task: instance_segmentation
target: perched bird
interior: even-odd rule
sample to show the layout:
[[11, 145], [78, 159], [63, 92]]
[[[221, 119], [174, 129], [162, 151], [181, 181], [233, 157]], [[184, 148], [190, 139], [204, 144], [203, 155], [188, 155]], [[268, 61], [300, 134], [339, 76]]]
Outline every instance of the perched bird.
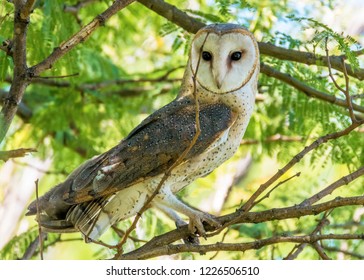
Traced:
[[[176, 197], [176, 193], [199, 177], [206, 176], [235, 153], [243, 136], [253, 111], [259, 71], [259, 54], [257, 42], [252, 34], [241, 26], [233, 24], [213, 24], [205, 27], [198, 31], [193, 40], [187, 65], [179, 94], [175, 100], [153, 113], [143, 121], [124, 139], [108, 151], [85, 162], [71, 173], [65, 181], [56, 186], [38, 199], [39, 215], [39, 222], [45, 232], [67, 232], [80, 231], [87, 240], [96, 240], [113, 224], [137, 214], [147, 200], [155, 191], [169, 169], [168, 176], [150, 204], [163, 211], [176, 220], [177, 225], [183, 223], [175, 211], [186, 215], [189, 219], [190, 232], [205, 236], [204, 222], [216, 227], [220, 225], [213, 216], [190, 207]], [[173, 169], [169, 170], [190, 145], [196, 133], [196, 99], [199, 106], [199, 122], [201, 131], [197, 140], [188, 152]], [[27, 215], [37, 215], [37, 204], [34, 200], [29, 206]]]

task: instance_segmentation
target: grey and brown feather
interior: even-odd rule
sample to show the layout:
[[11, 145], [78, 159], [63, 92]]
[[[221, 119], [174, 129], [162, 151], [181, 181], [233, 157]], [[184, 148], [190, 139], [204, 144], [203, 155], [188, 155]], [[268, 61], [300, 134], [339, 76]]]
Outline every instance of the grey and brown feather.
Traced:
[[[174, 168], [152, 203], [152, 205], [166, 212], [177, 211], [189, 217], [191, 231], [204, 235], [203, 221], [218, 227], [213, 216], [199, 211], [188, 206], [176, 198], [174, 194], [197, 178], [207, 175], [234, 154], [246, 129], [253, 110], [259, 70], [259, 54], [257, 44], [252, 34], [240, 26], [231, 24], [219, 24], [205, 27], [198, 32], [193, 40], [189, 60], [178, 97], [174, 100], [148, 117], [117, 145], [106, 152], [87, 161], [71, 173], [66, 180], [50, 190], [38, 200], [40, 223], [45, 231], [56, 232], [80, 231], [87, 239], [96, 240], [113, 224], [136, 214], [157, 187], [164, 174], [180, 156], [190, 144], [196, 132], [195, 93], [199, 104], [199, 112], [201, 132], [196, 143], [180, 164]], [[34, 200], [29, 206], [27, 215], [35, 215], [37, 211], [37, 204]], [[211, 53], [211, 60], [202, 60], [201, 55], [203, 51]], [[233, 52], [239, 52], [241, 57], [238, 61], [231, 59]]]

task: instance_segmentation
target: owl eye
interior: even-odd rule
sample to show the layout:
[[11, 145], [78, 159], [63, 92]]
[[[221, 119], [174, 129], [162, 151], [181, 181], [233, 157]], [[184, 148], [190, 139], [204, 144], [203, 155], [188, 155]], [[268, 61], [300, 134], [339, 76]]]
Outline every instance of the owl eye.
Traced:
[[241, 59], [242, 55], [242, 52], [238, 51], [239, 52], [235, 52], [231, 54], [231, 60], [237, 61]]
[[210, 61], [212, 58], [212, 54], [210, 52], [204, 51], [202, 53], [202, 59], [206, 61]]

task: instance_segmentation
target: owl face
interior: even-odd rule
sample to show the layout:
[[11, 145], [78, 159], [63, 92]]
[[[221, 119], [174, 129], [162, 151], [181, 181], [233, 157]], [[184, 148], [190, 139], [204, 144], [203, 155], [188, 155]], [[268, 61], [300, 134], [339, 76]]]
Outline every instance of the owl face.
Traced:
[[251, 33], [237, 25], [229, 24], [221, 24], [217, 25], [210, 25], [200, 30], [196, 35], [192, 44], [190, 59], [190, 65], [192, 73], [196, 77], [196, 81], [200, 86], [209, 91], [219, 94], [231, 92], [240, 89], [250, 80], [259, 64], [259, 54], [257, 42]]

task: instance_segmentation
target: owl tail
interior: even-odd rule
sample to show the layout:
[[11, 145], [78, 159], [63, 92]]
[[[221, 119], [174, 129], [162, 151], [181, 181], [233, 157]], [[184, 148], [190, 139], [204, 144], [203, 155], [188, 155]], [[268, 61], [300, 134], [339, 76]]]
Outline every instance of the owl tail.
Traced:
[[71, 208], [67, 214], [66, 221], [72, 224], [74, 228], [82, 233], [84, 237], [86, 242], [98, 240], [103, 233], [109, 229], [114, 222], [112, 216], [108, 212], [104, 211], [105, 205], [110, 201], [113, 196], [109, 196], [92, 201], [76, 205]]
[[65, 208], [63, 213], [57, 212], [55, 216], [50, 209], [54, 208], [49, 201], [48, 194], [39, 198], [38, 205], [40, 209], [39, 217], [37, 214], [37, 209], [35, 201], [29, 207], [26, 215], [37, 215], [36, 219], [39, 223], [45, 232], [66, 233], [80, 231], [84, 237], [86, 242], [99, 239], [102, 234], [115, 222], [109, 214], [104, 210], [104, 206], [111, 200], [112, 196], [100, 198], [96, 200], [75, 205], [72, 206], [68, 205]]

